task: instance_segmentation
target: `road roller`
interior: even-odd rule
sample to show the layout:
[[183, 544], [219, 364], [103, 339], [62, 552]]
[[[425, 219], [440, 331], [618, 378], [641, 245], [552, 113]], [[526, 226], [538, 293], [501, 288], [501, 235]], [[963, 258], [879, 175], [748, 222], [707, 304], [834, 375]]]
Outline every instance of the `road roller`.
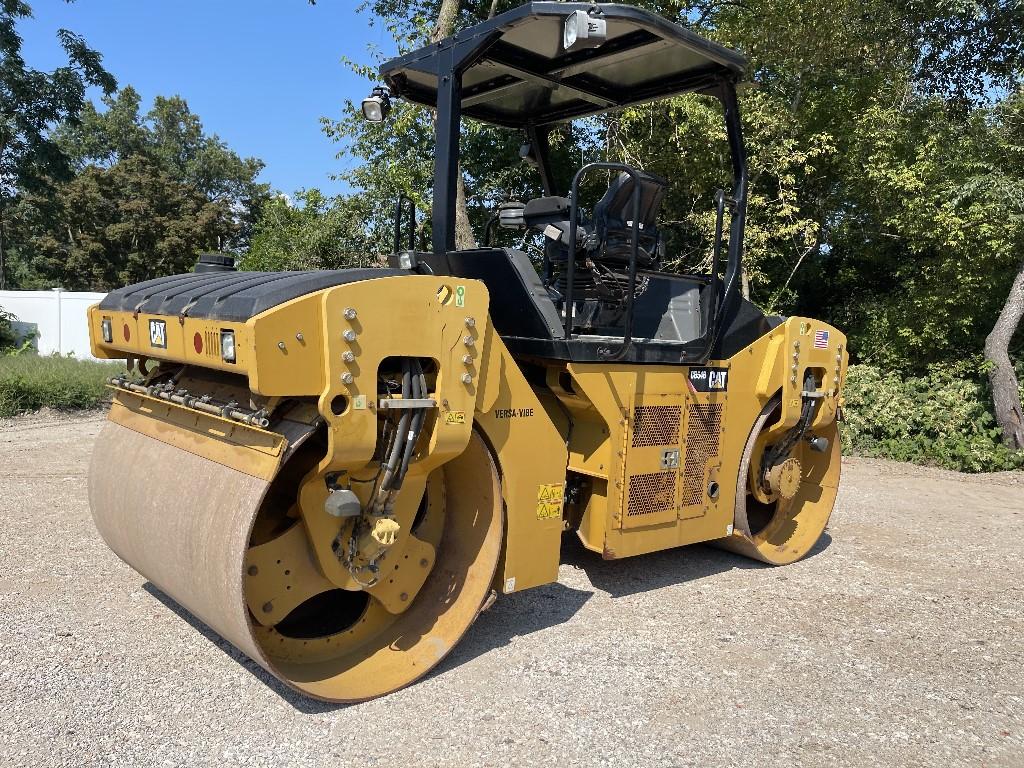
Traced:
[[[705, 541], [767, 564], [789, 565], [813, 551], [836, 500], [840, 471], [839, 421], [848, 356], [843, 333], [813, 318], [768, 316], [740, 293], [748, 179], [736, 88], [746, 66], [743, 57], [647, 11], [619, 4], [532, 2], [381, 66], [381, 85], [361, 105], [368, 121], [384, 122], [395, 98], [436, 111], [434, 185], [430, 216], [419, 223], [407, 200], [397, 203], [393, 254], [376, 268], [272, 273], [235, 271], [230, 258], [203, 255], [193, 273], [160, 277], [113, 291], [88, 311], [93, 355], [126, 361], [126, 373], [109, 379], [113, 403], [90, 464], [89, 501], [97, 529], [112, 550], [153, 585], [285, 684], [320, 700], [351, 703], [394, 692], [432, 670], [497, 598], [557, 581], [563, 539], [574, 536], [597, 558], [616, 560]], [[732, 185], [708, 198], [717, 225], [703, 274], [680, 274], [660, 268], [673, 258], [659, 229], [659, 210], [672, 181], [637, 166], [608, 162], [585, 165], [570, 179], [555, 178], [551, 134], [570, 121], [689, 93], [713, 97], [722, 107]], [[538, 197], [497, 205], [476, 249], [454, 247], [462, 121], [475, 120], [520, 132]], [[518, 248], [491, 244], [502, 237], [520, 243]]]

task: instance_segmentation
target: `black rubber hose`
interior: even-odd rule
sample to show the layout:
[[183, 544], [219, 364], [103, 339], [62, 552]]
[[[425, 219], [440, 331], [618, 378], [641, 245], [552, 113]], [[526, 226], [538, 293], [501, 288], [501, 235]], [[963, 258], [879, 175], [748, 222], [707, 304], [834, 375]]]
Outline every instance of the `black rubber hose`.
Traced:
[[[399, 471], [391, 487], [396, 490], [400, 489], [410, 463], [425, 420], [426, 409], [419, 408], [414, 411], [411, 428], [408, 435]], [[413, 397], [418, 399], [427, 397], [426, 379], [419, 361], [413, 360], [413, 386], [414, 392]]]
[[[796, 424], [783, 438], [780, 442], [773, 445], [762, 457], [761, 472], [763, 477], [765, 472], [789, 454], [806, 433], [815, 415], [821, 400], [817, 398], [804, 398], [802, 405], [801, 414]], [[804, 383], [804, 391], [813, 392], [816, 388], [816, 383], [813, 373], [808, 371]]]
[[[381, 488], [384, 492], [392, 489], [395, 472], [399, 467], [403, 451], [408, 438], [409, 431], [411, 424], [411, 412], [405, 408], [401, 417], [395, 436], [394, 443], [390, 446], [390, 450], [385, 467], [384, 477]], [[407, 361], [403, 361], [402, 384], [402, 399], [409, 399], [412, 394], [412, 382], [411, 367]]]

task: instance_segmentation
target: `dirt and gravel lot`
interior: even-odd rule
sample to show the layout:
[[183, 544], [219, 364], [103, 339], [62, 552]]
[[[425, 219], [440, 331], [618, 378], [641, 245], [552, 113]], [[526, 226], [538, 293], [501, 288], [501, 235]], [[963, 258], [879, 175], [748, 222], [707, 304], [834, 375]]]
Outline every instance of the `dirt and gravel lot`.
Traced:
[[86, 497], [87, 464], [101, 416], [63, 417], [49, 415], [0, 422], [0, 606], [6, 619], [0, 638], [0, 750], [4, 764], [23, 766], [162, 765], [575, 766], [1024, 766], [1024, 560], [1019, 532], [1024, 524], [1024, 473], [972, 477], [868, 459], [846, 461], [840, 501], [827, 534], [811, 558], [785, 569], [771, 569], [711, 548], [697, 547], [607, 564], [569, 544], [558, 584], [500, 599], [434, 674], [403, 692], [365, 704], [335, 707], [302, 699], [278, 684], [195, 621], [107, 550], [92, 527]]

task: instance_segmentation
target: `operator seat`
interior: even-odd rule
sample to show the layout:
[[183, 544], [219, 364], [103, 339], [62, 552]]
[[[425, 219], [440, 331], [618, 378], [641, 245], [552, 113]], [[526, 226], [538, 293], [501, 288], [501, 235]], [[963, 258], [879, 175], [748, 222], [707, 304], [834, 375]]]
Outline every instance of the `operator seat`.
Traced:
[[[632, 176], [623, 172], [611, 184], [605, 194], [595, 207], [593, 220], [577, 222], [577, 255], [584, 253], [593, 260], [614, 269], [628, 266], [631, 252], [633, 197], [635, 183]], [[525, 225], [545, 234], [548, 250], [548, 257], [553, 264], [564, 265], [568, 258], [570, 222], [569, 218], [570, 200], [563, 197], [544, 197], [529, 201], [524, 210]], [[657, 268], [659, 238], [655, 223], [669, 184], [666, 179], [640, 170], [640, 233], [637, 266], [639, 270]]]
[[[594, 258], [604, 263], [628, 266], [631, 252], [634, 181], [630, 175], [622, 172], [595, 207], [594, 218], [595, 235], [600, 249]], [[659, 260], [658, 251], [659, 239], [655, 224], [668, 187], [668, 181], [659, 176], [641, 171], [640, 176], [640, 230], [637, 267], [641, 269], [655, 268]]]

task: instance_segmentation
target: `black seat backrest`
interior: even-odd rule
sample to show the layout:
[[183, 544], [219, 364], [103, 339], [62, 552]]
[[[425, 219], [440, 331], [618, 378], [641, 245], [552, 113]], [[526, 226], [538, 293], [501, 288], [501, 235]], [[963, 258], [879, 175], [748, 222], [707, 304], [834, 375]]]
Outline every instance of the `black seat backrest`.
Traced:
[[[607, 192], [595, 207], [594, 217], [598, 236], [603, 240], [611, 233], [629, 235], [633, 214], [633, 193], [635, 184], [633, 178], [624, 171], [610, 186]], [[640, 171], [640, 223], [646, 235], [653, 229], [669, 183], [659, 176]]]
[[[624, 172], [611, 184], [607, 192], [595, 208], [594, 222], [596, 234], [600, 244], [600, 252], [594, 256], [595, 260], [615, 265], [626, 265], [630, 262], [633, 212], [633, 194], [636, 184], [630, 175]], [[638, 267], [647, 269], [655, 267], [658, 261], [657, 247], [658, 235], [655, 225], [669, 183], [665, 179], [640, 170], [640, 211], [639, 220], [641, 228], [638, 246]]]

